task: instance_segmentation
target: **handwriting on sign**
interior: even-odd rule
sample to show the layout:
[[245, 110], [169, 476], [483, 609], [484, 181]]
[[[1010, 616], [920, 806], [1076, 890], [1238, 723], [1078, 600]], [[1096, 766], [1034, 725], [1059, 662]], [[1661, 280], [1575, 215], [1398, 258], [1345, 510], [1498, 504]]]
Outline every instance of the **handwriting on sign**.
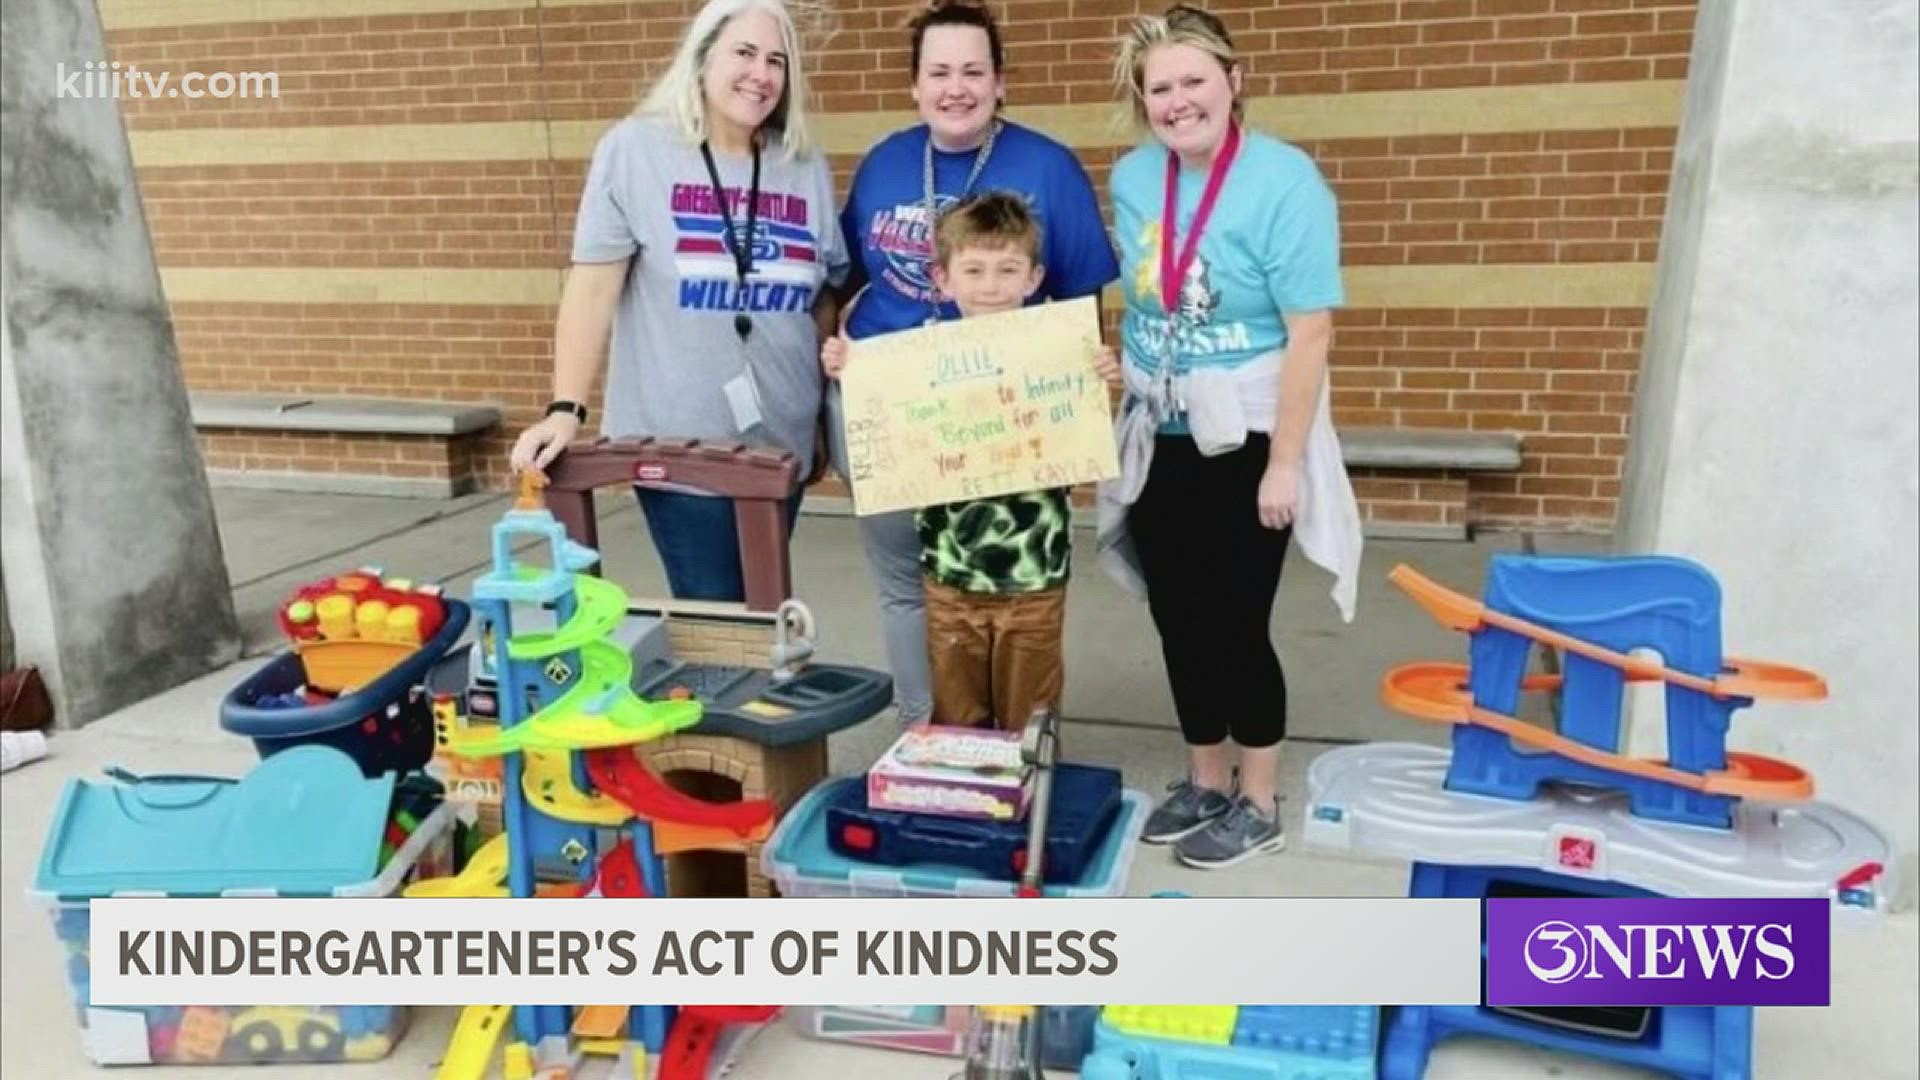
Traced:
[[850, 407], [845, 432], [856, 511], [864, 515], [1038, 489], [1096, 482], [1118, 475], [1108, 391], [1092, 367], [1099, 334], [1096, 302], [1088, 298], [951, 322], [856, 341], [841, 381]]

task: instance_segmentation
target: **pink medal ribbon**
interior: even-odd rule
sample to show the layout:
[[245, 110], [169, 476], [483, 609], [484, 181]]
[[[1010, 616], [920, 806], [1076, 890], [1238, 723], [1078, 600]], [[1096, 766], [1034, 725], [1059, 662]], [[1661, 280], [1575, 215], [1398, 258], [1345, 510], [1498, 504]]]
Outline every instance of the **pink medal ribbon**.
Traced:
[[1161, 287], [1163, 309], [1170, 319], [1177, 308], [1180, 285], [1196, 258], [1198, 243], [1215, 205], [1228, 170], [1240, 146], [1241, 136], [1238, 124], [1230, 122], [1224, 144], [1212, 164], [1204, 190], [1183, 245], [1176, 260], [1175, 248], [1179, 169], [1178, 156], [1170, 150], [1167, 156], [1160, 253]]

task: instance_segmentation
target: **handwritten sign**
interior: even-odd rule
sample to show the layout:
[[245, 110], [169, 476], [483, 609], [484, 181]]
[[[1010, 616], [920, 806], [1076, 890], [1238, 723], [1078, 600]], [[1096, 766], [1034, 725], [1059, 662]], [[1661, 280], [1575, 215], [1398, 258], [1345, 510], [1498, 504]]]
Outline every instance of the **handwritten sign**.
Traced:
[[864, 515], [1102, 480], [1118, 475], [1108, 392], [1092, 366], [1100, 335], [1095, 300], [1089, 297], [878, 336], [854, 342], [841, 381], [845, 401], [847, 458], [857, 515]]

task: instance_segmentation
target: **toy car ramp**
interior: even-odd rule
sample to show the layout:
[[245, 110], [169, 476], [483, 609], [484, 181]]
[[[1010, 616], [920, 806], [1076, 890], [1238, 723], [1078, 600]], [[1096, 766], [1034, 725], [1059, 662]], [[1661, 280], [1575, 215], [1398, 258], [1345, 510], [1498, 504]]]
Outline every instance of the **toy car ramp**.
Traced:
[[[1659, 762], [1602, 751], [1514, 717], [1476, 707], [1466, 686], [1468, 675], [1465, 665], [1441, 663], [1414, 663], [1390, 669], [1382, 684], [1382, 699], [1395, 710], [1426, 720], [1483, 726], [1509, 736], [1518, 745], [1617, 773], [1640, 777], [1708, 794], [1779, 801], [1802, 801], [1814, 796], [1811, 774], [1796, 764], [1756, 754], [1728, 751], [1726, 770], [1703, 773], [1686, 772]], [[1526, 679], [1526, 689], [1557, 687], [1558, 677], [1535, 675]]]
[[1662, 680], [1718, 698], [1740, 697], [1760, 699], [1817, 700], [1827, 697], [1827, 685], [1816, 673], [1764, 660], [1725, 658], [1726, 674], [1710, 679], [1671, 669], [1659, 663], [1609, 649], [1493, 609], [1477, 600], [1444, 587], [1403, 564], [1390, 571], [1389, 578], [1446, 628], [1472, 633], [1487, 626], [1510, 631], [1549, 647], [1585, 657], [1621, 669], [1631, 681]]

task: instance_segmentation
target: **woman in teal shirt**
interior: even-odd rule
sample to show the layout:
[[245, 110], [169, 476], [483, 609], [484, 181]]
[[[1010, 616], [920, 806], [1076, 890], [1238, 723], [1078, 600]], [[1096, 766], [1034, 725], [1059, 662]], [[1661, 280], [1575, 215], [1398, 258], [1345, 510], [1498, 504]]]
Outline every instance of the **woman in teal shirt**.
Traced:
[[1240, 67], [1225, 27], [1209, 13], [1179, 5], [1162, 16], [1141, 19], [1123, 44], [1118, 69], [1139, 121], [1154, 137], [1115, 164], [1111, 183], [1126, 305], [1121, 331], [1128, 390], [1120, 421], [1124, 475], [1102, 491], [1102, 554], [1126, 556], [1123, 578], [1143, 586], [1159, 637], [1178, 717], [1190, 754], [1190, 771], [1149, 819], [1144, 840], [1174, 844], [1181, 861], [1197, 867], [1225, 867], [1284, 846], [1276, 787], [1279, 747], [1286, 730], [1286, 683], [1268, 628], [1288, 543], [1297, 536], [1307, 556], [1337, 573], [1336, 599], [1349, 619], [1359, 552], [1359, 520], [1327, 413], [1326, 382], [1333, 309], [1342, 303], [1336, 202], [1312, 160], [1297, 148], [1243, 126]]

